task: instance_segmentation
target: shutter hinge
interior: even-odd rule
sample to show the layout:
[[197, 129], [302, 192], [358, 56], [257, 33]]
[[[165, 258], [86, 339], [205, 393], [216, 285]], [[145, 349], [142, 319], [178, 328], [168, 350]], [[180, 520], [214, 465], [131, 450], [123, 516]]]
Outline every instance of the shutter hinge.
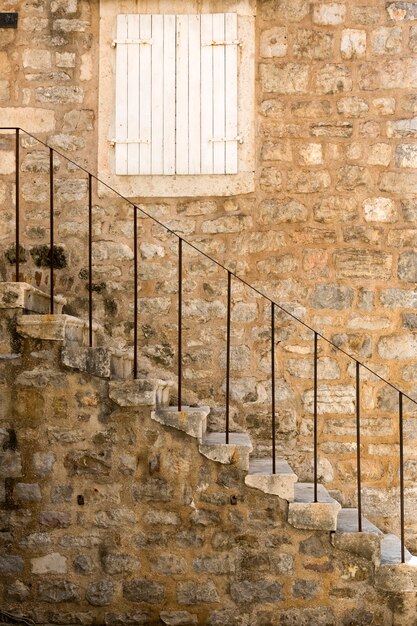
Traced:
[[236, 141], [241, 144], [243, 143], [243, 137], [239, 135], [233, 138], [211, 138], [209, 139], [209, 143], [220, 142], [231, 142]]
[[113, 140], [109, 140], [109, 142], [111, 146], [115, 146], [117, 144], [122, 144], [126, 145], [131, 144], [151, 144], [151, 140], [147, 139], [137, 139], [133, 140], [129, 139], [120, 140], [116, 139], [111, 139]]
[[231, 45], [242, 46], [242, 45], [241, 41], [237, 39], [237, 40], [228, 41], [222, 40], [218, 41], [214, 40], [210, 42], [206, 43], [203, 43], [202, 46], [226, 46]]
[[113, 48], [120, 44], [133, 44], [148, 45], [152, 45], [152, 39], [114, 39], [111, 44]]

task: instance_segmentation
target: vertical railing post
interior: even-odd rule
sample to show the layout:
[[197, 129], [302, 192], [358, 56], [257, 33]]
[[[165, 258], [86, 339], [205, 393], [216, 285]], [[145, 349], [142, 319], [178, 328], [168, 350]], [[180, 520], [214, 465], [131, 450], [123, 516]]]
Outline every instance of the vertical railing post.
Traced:
[[272, 473], [275, 474], [276, 472], [276, 441], [275, 408], [275, 307], [274, 302], [271, 302], [271, 389], [272, 429]]
[[356, 437], [357, 459], [357, 493], [358, 515], [358, 532], [362, 532], [362, 517], [361, 494], [361, 442], [360, 419], [360, 363], [356, 360]]
[[89, 303], [89, 346], [92, 347], [93, 343], [93, 315], [92, 310], [93, 306], [92, 263], [92, 235], [93, 237], [92, 229], [92, 176], [89, 172], [88, 179], [88, 281]]
[[133, 378], [136, 379], [138, 374], [138, 233], [137, 214], [138, 210], [136, 206], [134, 205], [134, 268], [134, 347], [133, 370]]
[[15, 146], [15, 245], [16, 249], [15, 270], [15, 278], [16, 282], [19, 282], [20, 270], [20, 129], [16, 127]]
[[54, 176], [53, 163], [54, 159], [53, 154], [53, 149], [49, 147], [49, 170], [50, 182], [49, 186], [50, 196], [50, 313], [53, 314], [54, 312]]
[[178, 411], [182, 411], [182, 238], [179, 236], [178, 247]]
[[314, 391], [313, 410], [314, 414], [313, 435], [314, 440], [313, 444], [314, 448], [314, 462], [313, 460], [314, 468], [314, 502], [318, 502], [318, 455], [317, 451], [318, 437], [318, 427], [317, 423], [318, 419], [318, 390], [317, 383], [318, 339], [318, 333], [314, 331]]
[[404, 498], [404, 460], [403, 447], [404, 443], [403, 430], [403, 396], [402, 392], [399, 392], [399, 435], [400, 473], [400, 514], [401, 536], [401, 562], [405, 564], [405, 521]]
[[227, 325], [226, 348], [226, 444], [229, 444], [230, 416], [230, 346], [231, 324], [231, 273], [228, 269], [227, 296]]

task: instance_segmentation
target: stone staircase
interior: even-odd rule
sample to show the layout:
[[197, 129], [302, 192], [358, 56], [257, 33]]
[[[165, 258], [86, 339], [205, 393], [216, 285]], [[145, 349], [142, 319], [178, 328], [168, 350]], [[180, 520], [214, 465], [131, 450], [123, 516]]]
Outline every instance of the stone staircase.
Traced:
[[[355, 508], [343, 509], [321, 484], [318, 488], [318, 502], [314, 502], [314, 486], [310, 483], [298, 482], [298, 478], [284, 458], [276, 458], [276, 473], [272, 474], [271, 460], [251, 456], [253, 448], [249, 434], [233, 432], [227, 444], [225, 432], [207, 432], [207, 419], [210, 407], [183, 407], [181, 411], [169, 404], [169, 394], [174, 382], [158, 380], [132, 380], [132, 355], [106, 346], [106, 338], [98, 323], [93, 326], [93, 347], [88, 347], [88, 325], [83, 320], [61, 313], [66, 300], [56, 296], [57, 314], [49, 315], [49, 296], [24, 283], [0, 283], [0, 308], [5, 319], [14, 321], [15, 325], [10, 346], [2, 345], [0, 362], [21, 357], [16, 350], [16, 338], [62, 343], [61, 363], [64, 368], [108, 380], [108, 397], [120, 407], [152, 406], [151, 419], [165, 428], [180, 431], [189, 437], [189, 445], [197, 447], [200, 454], [212, 462], [235, 467], [243, 472], [246, 487], [281, 499], [285, 504], [286, 520], [294, 529], [315, 531], [329, 535], [331, 543], [335, 548], [367, 560], [374, 569], [374, 587], [383, 592], [396, 594], [417, 592], [417, 559], [406, 550], [406, 563], [401, 563], [401, 547], [399, 538], [391, 534], [385, 534], [363, 516], [361, 533], [357, 531], [358, 512]], [[167, 625], [175, 622], [161, 620]]]

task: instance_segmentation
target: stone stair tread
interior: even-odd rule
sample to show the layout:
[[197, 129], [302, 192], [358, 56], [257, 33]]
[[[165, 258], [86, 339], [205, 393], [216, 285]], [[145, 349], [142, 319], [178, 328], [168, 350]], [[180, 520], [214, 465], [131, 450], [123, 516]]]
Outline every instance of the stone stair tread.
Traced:
[[[381, 542], [381, 565], [388, 564], [401, 564], [401, 541], [399, 537], [393, 534], [385, 534]], [[417, 557], [413, 555], [405, 548], [405, 561], [408, 566], [417, 567]]]
[[[358, 508], [342, 508], [339, 512], [338, 516], [336, 533], [354, 533], [358, 532]], [[362, 515], [362, 532], [367, 533], [374, 533], [379, 535], [383, 535], [383, 532], [376, 526], [370, 522], [367, 518]]]
[[[0, 309], [17, 308], [35, 312], [40, 314], [49, 312], [51, 299], [49, 294], [25, 282], [0, 282]], [[60, 295], [54, 295], [54, 303], [57, 309], [57, 313], [61, 312], [62, 308], [67, 302], [66, 298]]]
[[[249, 475], [274, 475], [272, 472], [272, 459], [264, 458], [251, 458], [249, 464]], [[276, 475], [291, 475], [296, 476], [292, 469], [286, 460], [282, 458], [276, 458], [275, 465], [276, 463]]]
[[[305, 503], [307, 504], [314, 503], [314, 483], [296, 483], [294, 487], [294, 503]], [[318, 483], [317, 495], [318, 503], [323, 504], [333, 504], [337, 502], [334, 498], [331, 497], [326, 488], [322, 485]]]
[[237, 433], [233, 432], [229, 433], [229, 444], [226, 444], [226, 433], [222, 432], [211, 432], [206, 434], [203, 441], [203, 445], [227, 445], [247, 447], [252, 449], [252, 443], [250, 437], [247, 433]]
[[192, 407], [183, 405], [180, 412], [178, 410], [178, 406], [171, 406], [158, 408], [158, 412], [162, 412], [167, 413], [167, 412], [176, 413], [206, 413], [207, 415], [210, 411], [210, 407], [206, 406], [196, 406]]

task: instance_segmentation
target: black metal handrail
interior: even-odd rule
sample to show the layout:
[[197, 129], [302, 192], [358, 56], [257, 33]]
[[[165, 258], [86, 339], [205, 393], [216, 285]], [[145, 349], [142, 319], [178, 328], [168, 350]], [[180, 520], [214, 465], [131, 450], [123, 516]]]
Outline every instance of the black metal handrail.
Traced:
[[275, 381], [275, 307], [313, 333], [314, 343], [313, 392], [313, 442], [314, 502], [318, 502], [318, 339], [322, 340], [355, 363], [357, 476], [358, 530], [362, 532], [361, 473], [360, 407], [360, 368], [364, 369], [398, 393], [399, 397], [398, 415], [399, 419], [400, 473], [401, 561], [405, 563], [404, 463], [403, 404], [404, 397], [417, 405], [417, 401], [399, 388], [295, 315], [273, 300], [269, 296], [192, 243], [183, 237], [125, 197], [107, 183], [59, 151], [20, 127], [0, 127], [0, 131], [15, 131], [15, 184], [16, 188], [15, 209], [15, 244], [16, 248], [15, 269], [16, 283], [20, 278], [20, 131], [49, 149], [50, 209], [50, 278], [51, 314], [54, 310], [54, 261], [53, 257], [54, 235], [54, 154], [56, 154], [83, 172], [88, 176], [88, 226], [89, 346], [93, 342], [92, 255], [93, 236], [92, 201], [92, 184], [93, 180], [102, 185], [128, 204], [133, 208], [134, 235], [134, 343], [133, 377], [137, 379], [138, 367], [138, 242], [137, 227], [138, 211], [178, 239], [178, 410], [182, 411], [182, 294], [183, 272], [183, 243], [227, 272], [227, 315], [226, 338], [226, 443], [230, 442], [230, 375], [232, 278], [237, 280], [267, 301], [271, 306], [271, 373], [272, 391], [271, 395], [272, 425], [272, 472], [276, 474]]

